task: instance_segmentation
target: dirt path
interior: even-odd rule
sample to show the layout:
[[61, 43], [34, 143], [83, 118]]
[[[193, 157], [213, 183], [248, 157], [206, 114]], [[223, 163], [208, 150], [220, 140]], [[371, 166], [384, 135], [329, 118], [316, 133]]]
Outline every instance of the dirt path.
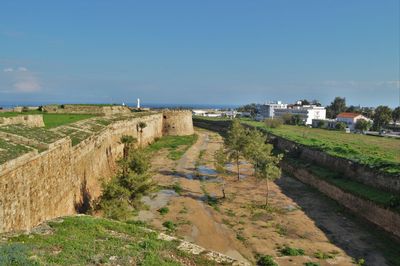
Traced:
[[[365, 227], [357, 220], [338, 212], [338, 206], [330, 200], [295, 179], [285, 176], [271, 185], [271, 207], [264, 208], [266, 185], [252, 177], [253, 171], [250, 165], [244, 162], [241, 166], [242, 180], [237, 182], [235, 172], [224, 176], [227, 199], [221, 199], [221, 184], [215, 177], [213, 170], [213, 153], [222, 146], [222, 138], [215, 133], [203, 130], [197, 130], [198, 140], [179, 161], [175, 162], [168, 159], [164, 151], [153, 157], [153, 169], [156, 173], [155, 178], [161, 185], [168, 186], [179, 183], [182, 191], [178, 194], [170, 190], [161, 191], [156, 197], [146, 199], [150, 209], [141, 215], [157, 229], [163, 229], [162, 222], [173, 221], [177, 226], [174, 233], [178, 236], [209, 249], [217, 251], [235, 258], [255, 262], [255, 254], [272, 255], [280, 265], [302, 265], [306, 262], [317, 262], [321, 265], [353, 265], [353, 259], [366, 259], [366, 265], [386, 265], [382, 251], [383, 245], [377, 247], [374, 235], [370, 233], [370, 227]], [[304, 249], [305, 256], [281, 256], [279, 249], [285, 246]], [[165, 205], [170, 211], [163, 216], [156, 210]], [[208, 198], [216, 200], [211, 205]]]

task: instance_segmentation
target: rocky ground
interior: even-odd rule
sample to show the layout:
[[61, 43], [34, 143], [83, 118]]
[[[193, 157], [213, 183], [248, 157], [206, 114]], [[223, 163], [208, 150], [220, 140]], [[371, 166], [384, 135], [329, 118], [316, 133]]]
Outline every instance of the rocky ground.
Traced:
[[[266, 184], [257, 180], [253, 175], [251, 165], [243, 161], [241, 165], [242, 176], [239, 182], [231, 166], [227, 164], [228, 174], [222, 177], [217, 175], [213, 169], [213, 153], [222, 146], [222, 138], [217, 133], [197, 129], [198, 140], [179, 161], [169, 160], [162, 149], [152, 159], [156, 182], [167, 188], [150, 197], [144, 197], [144, 202], [149, 206], [148, 210], [141, 211], [138, 218], [147, 222], [156, 229], [165, 230], [164, 222], [171, 221], [174, 226], [168, 232], [208, 249], [222, 253], [239, 260], [254, 263], [256, 254], [272, 255], [279, 265], [302, 265], [307, 262], [316, 262], [322, 265], [351, 265], [355, 262], [362, 263], [364, 259], [367, 265], [387, 265], [384, 256], [384, 244], [376, 238], [376, 230], [350, 216], [338, 205], [321, 194], [298, 181], [286, 175], [270, 186], [271, 190], [269, 207], [264, 207]], [[304, 250], [304, 255], [296, 256], [285, 256], [280, 252], [284, 246]], [[222, 189], [224, 183], [226, 198], [222, 200]], [[161, 213], [163, 207], [169, 209]]]

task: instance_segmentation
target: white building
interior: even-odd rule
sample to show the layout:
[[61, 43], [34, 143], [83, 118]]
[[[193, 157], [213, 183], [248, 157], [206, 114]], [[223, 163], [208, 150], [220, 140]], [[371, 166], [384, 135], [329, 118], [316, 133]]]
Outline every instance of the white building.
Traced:
[[326, 117], [326, 109], [323, 107], [312, 105], [304, 105], [302, 106], [294, 106], [290, 108], [275, 108], [274, 111], [274, 117], [281, 117], [287, 114], [295, 115], [299, 115], [301, 120], [307, 125], [311, 125], [313, 119], [325, 119]]
[[258, 108], [258, 113], [257, 118], [258, 120], [262, 120], [266, 118], [273, 118], [275, 115], [274, 110], [277, 109], [285, 109], [287, 108], [287, 104], [283, 104], [281, 101], [277, 101], [275, 102], [271, 102], [259, 105]]
[[353, 131], [355, 130], [355, 124], [356, 124], [358, 120], [363, 119], [367, 121], [371, 121], [371, 120], [364, 116], [360, 114], [356, 113], [345, 112], [337, 115], [336, 120], [337, 122], [341, 122], [345, 123], [350, 130]]

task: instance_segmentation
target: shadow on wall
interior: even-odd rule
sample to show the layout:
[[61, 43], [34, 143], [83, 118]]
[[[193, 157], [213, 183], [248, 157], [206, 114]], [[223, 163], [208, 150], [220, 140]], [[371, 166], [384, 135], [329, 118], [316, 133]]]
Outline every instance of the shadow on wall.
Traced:
[[[294, 178], [283, 175], [281, 178], [275, 181], [285, 195], [292, 199], [310, 219], [314, 221], [316, 226], [323, 231], [330, 242], [344, 250], [348, 255], [354, 258], [362, 258], [366, 259], [368, 265], [381, 265], [381, 254], [385, 253], [392, 257], [396, 252], [398, 243], [385, 232], [375, 226], [352, 214], [343, 207], [317, 190], [302, 183]], [[376, 248], [379, 252], [373, 252]]]
[[80, 195], [80, 201], [75, 203], [74, 206], [77, 213], [83, 214], [88, 212], [91, 208], [91, 203], [92, 197], [89, 191], [87, 185], [87, 181], [85, 176], [83, 183], [81, 184]]

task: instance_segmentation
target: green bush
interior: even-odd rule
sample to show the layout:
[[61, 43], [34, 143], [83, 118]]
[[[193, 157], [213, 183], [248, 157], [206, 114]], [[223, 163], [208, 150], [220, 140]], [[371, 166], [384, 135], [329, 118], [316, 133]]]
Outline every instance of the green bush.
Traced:
[[277, 128], [283, 125], [283, 120], [279, 118], [273, 119], [275, 118], [269, 118], [264, 120], [265, 125], [270, 128]]
[[315, 262], [307, 262], [303, 264], [306, 266], [320, 266], [320, 264]]
[[304, 250], [302, 249], [292, 248], [288, 246], [286, 246], [281, 249], [280, 250], [281, 255], [286, 256], [301, 256], [305, 254]]
[[169, 208], [167, 207], [163, 207], [159, 209], [158, 212], [162, 215], [164, 215], [168, 213], [169, 212]]
[[27, 247], [17, 243], [12, 244], [0, 245], [0, 265], [13, 265], [17, 266], [34, 265], [39, 265], [39, 263], [31, 260], [29, 258], [28, 251]]
[[278, 266], [278, 264], [273, 260], [272, 256], [268, 255], [263, 255], [259, 257], [257, 261], [257, 265], [260, 266]]
[[176, 229], [176, 225], [173, 221], [167, 220], [169, 221], [165, 221], [162, 225], [170, 231], [174, 231]]

